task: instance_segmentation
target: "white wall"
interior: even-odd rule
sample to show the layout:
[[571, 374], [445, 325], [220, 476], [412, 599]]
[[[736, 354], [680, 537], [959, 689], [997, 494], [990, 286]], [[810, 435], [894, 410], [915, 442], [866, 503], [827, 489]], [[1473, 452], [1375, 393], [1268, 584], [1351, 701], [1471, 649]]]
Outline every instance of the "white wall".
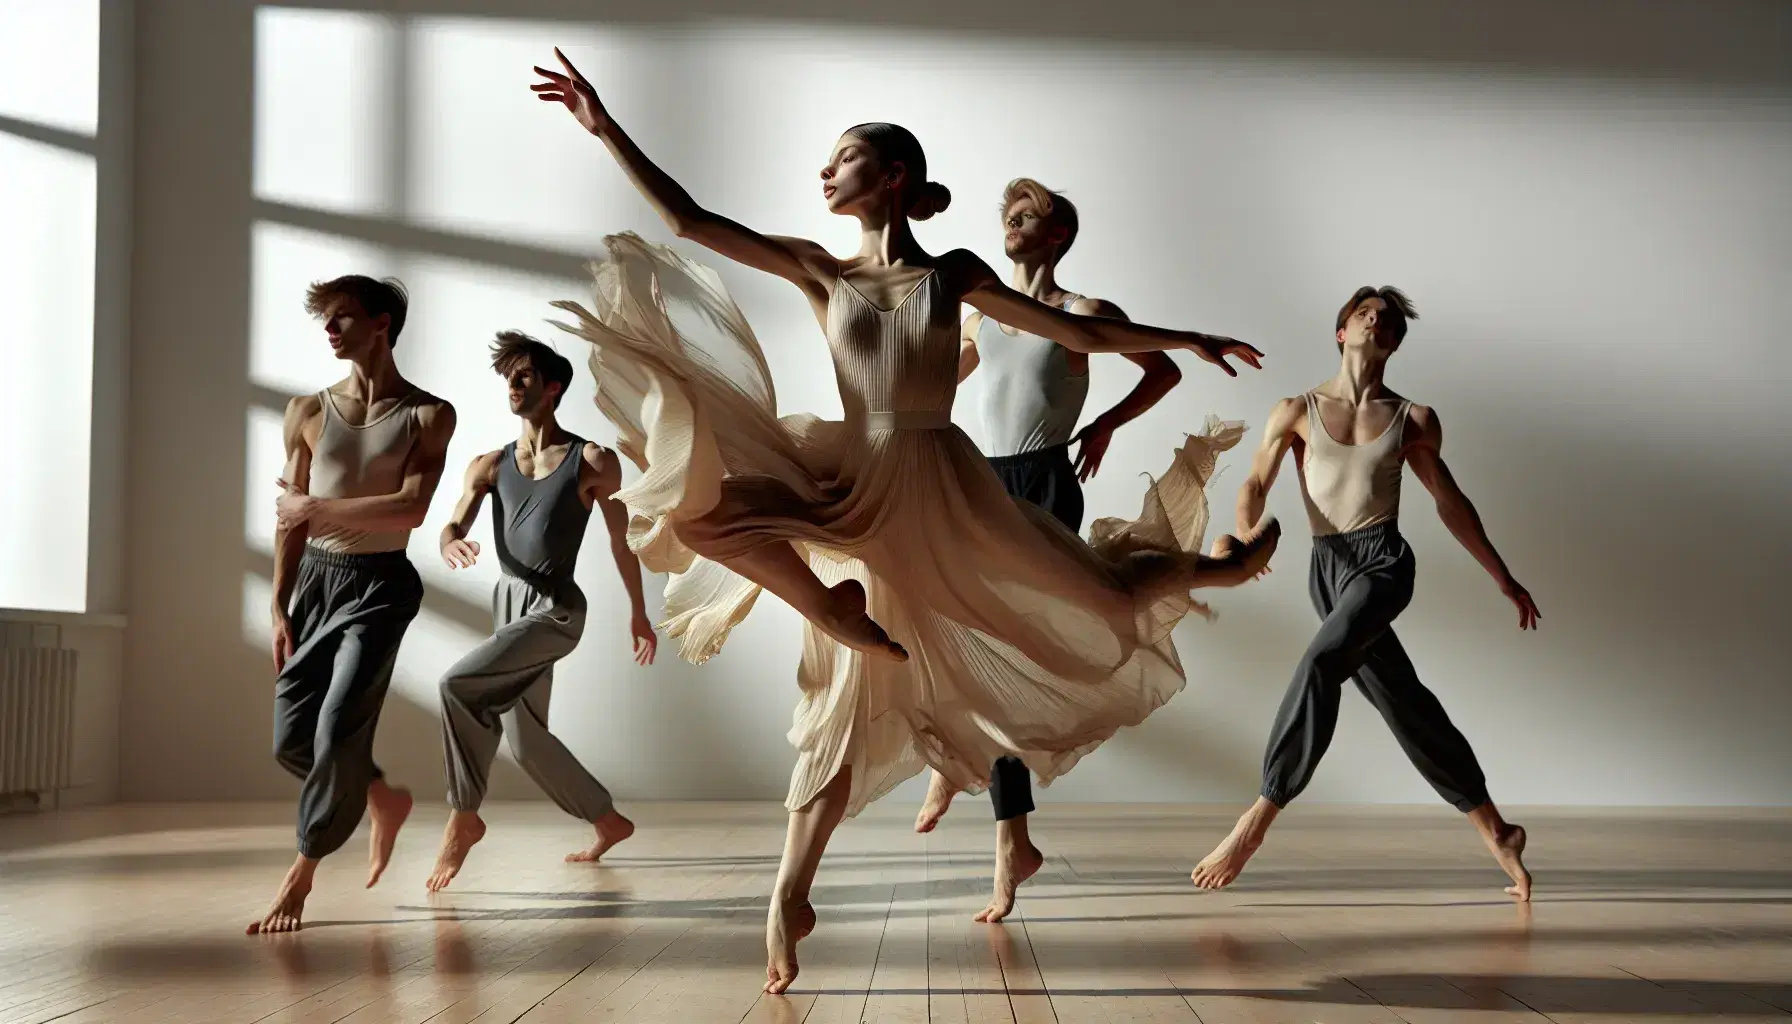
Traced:
[[[840, 129], [861, 120], [897, 120], [918, 132], [956, 205], [918, 230], [924, 244], [1000, 256], [995, 204], [1006, 179], [1031, 174], [1077, 199], [1085, 229], [1061, 276], [1071, 288], [1117, 300], [1138, 320], [1231, 333], [1267, 350], [1266, 369], [1233, 382], [1189, 359], [1185, 385], [1127, 432], [1089, 492], [1091, 516], [1135, 512], [1143, 480], [1209, 411], [1259, 424], [1274, 399], [1320, 382], [1335, 366], [1330, 317], [1357, 284], [1399, 283], [1425, 313], [1392, 370], [1393, 386], [1442, 410], [1450, 461], [1546, 618], [1538, 635], [1518, 635], [1509, 609], [1411, 485], [1405, 518], [1422, 570], [1401, 634], [1422, 672], [1475, 742], [1499, 799], [1535, 803], [1783, 803], [1791, 776], [1786, 638], [1768, 586], [1788, 562], [1787, 354], [1770, 328], [1787, 321], [1792, 218], [1782, 177], [1792, 155], [1792, 87], [1784, 8], [1764, 3], [1667, 3], [1618, 20], [1610, 2], [1503, 6], [1499, 16], [1395, 3], [1309, 6], [1292, 19], [1216, 5], [1103, 5], [1105, 24], [1055, 2], [881, 8], [877, 25], [789, 2], [759, 20], [657, 22], [645, 5], [406, 3], [407, 15], [144, 0], [139, 15], [131, 429], [130, 614], [122, 776], [132, 798], [290, 796], [269, 755], [271, 669], [265, 653], [270, 505], [283, 397], [327, 385], [339, 371], [299, 306], [305, 281], [352, 270], [401, 275], [415, 297], [399, 365], [461, 410], [451, 465], [505, 442], [513, 431], [482, 349], [497, 328], [533, 329], [578, 359], [577, 343], [542, 325], [550, 298], [580, 297], [579, 262], [608, 231], [668, 236], [595, 143], [528, 94], [529, 66], [566, 47], [644, 148], [705, 202], [753, 226], [850, 247], [852, 224], [825, 216], [813, 177]], [[794, 755], [786, 744], [798, 638], [795, 615], [768, 598], [712, 664], [635, 667], [627, 659], [623, 596], [596, 537], [580, 578], [594, 606], [585, 644], [558, 672], [555, 729], [624, 798], [778, 798]], [[1295, 528], [1268, 581], [1214, 598], [1223, 618], [1180, 631], [1190, 689], [1055, 786], [1048, 799], [1238, 800], [1254, 792], [1261, 745], [1288, 674], [1315, 624], [1304, 593], [1305, 536]], [[383, 765], [424, 792], [441, 792], [435, 678], [484, 632], [490, 567], [451, 576], [428, 540], [454, 501], [450, 484], [412, 549], [430, 593], [406, 644], [378, 740]], [[785, 410], [839, 411], [823, 346], [803, 301], [783, 283], [705, 258], [722, 272], [768, 350]], [[1433, 801], [1363, 702], [1352, 700], [1311, 800]], [[582, 376], [563, 416], [573, 429], [609, 441]], [[1092, 405], [1117, 400], [1134, 378], [1120, 360], [1098, 361]], [[1302, 512], [1290, 475], [1271, 507], [1298, 528]], [[1214, 494], [1227, 509], [1246, 453], [1236, 453]], [[975, 386], [961, 398], [958, 419], [975, 433]], [[510, 772], [496, 795], [529, 795]]]

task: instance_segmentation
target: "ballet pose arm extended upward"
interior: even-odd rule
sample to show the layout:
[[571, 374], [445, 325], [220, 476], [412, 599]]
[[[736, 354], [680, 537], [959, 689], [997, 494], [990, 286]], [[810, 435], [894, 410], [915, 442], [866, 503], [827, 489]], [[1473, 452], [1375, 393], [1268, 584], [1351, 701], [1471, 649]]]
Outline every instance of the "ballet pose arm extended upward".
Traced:
[[1442, 438], [1441, 422], [1432, 408], [1414, 404], [1410, 412], [1410, 425], [1418, 435], [1408, 443], [1407, 463], [1434, 498], [1440, 519], [1463, 546], [1493, 578], [1501, 591], [1516, 607], [1520, 630], [1536, 628], [1540, 615], [1530, 594], [1514, 577], [1488, 537], [1478, 512], [1459, 486], [1441, 454]]
[[581, 487], [583, 500], [595, 504], [602, 516], [608, 533], [611, 553], [630, 601], [631, 613], [630, 628], [635, 659], [641, 665], [652, 664], [657, 651], [657, 637], [645, 607], [642, 571], [638, 558], [628, 544], [629, 517], [626, 505], [612, 497], [622, 486], [620, 462], [614, 453], [596, 444], [587, 443], [582, 454]]
[[565, 70], [564, 75], [538, 66], [533, 69], [548, 80], [531, 86], [541, 100], [562, 103], [588, 132], [600, 138], [628, 177], [673, 232], [740, 263], [779, 276], [797, 285], [811, 302], [825, 312], [830, 282], [839, 274], [839, 263], [817, 243], [799, 238], [764, 235], [699, 205], [687, 190], [657, 166], [611, 118], [589, 82], [556, 47], [555, 53]]

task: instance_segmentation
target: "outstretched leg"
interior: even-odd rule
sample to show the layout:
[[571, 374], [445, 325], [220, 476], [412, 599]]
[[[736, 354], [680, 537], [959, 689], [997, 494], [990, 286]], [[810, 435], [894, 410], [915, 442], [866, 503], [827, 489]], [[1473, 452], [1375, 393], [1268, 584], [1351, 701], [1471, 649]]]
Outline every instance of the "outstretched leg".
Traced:
[[817, 917], [808, 897], [827, 841], [844, 816], [851, 792], [850, 766], [844, 766], [807, 806], [790, 814], [785, 847], [770, 905], [767, 925], [768, 979], [764, 992], [775, 994], [784, 992], [797, 976], [796, 944], [814, 929]]
[[1307, 788], [1334, 735], [1343, 683], [1361, 668], [1373, 643], [1384, 634], [1411, 596], [1410, 576], [1404, 579], [1373, 572], [1350, 577], [1340, 593], [1333, 590], [1334, 582], [1349, 575], [1341, 570], [1331, 542], [1322, 537], [1315, 545], [1310, 574], [1310, 592], [1314, 605], [1325, 618], [1296, 669], [1277, 716], [1265, 754], [1263, 784], [1258, 801], [1240, 817], [1232, 831], [1190, 874], [1194, 884], [1213, 890], [1232, 883], [1258, 849], [1278, 812]]
[[1521, 859], [1527, 840], [1524, 828], [1505, 821], [1489, 798], [1484, 774], [1469, 742], [1451, 720], [1437, 697], [1423, 685], [1395, 633], [1390, 629], [1370, 645], [1364, 665], [1357, 673], [1358, 688], [1377, 709], [1412, 762], [1440, 796], [1467, 815], [1512, 883], [1504, 891], [1522, 901], [1529, 901], [1532, 877]]
[[[779, 597], [832, 638], [853, 650], [897, 661], [906, 661], [909, 654], [867, 615], [865, 586], [850, 578], [830, 588], [824, 584], [789, 542], [777, 541], [758, 546], [747, 552], [714, 560]], [[702, 555], [707, 544], [702, 530], [688, 525], [680, 530], [680, 538]]]

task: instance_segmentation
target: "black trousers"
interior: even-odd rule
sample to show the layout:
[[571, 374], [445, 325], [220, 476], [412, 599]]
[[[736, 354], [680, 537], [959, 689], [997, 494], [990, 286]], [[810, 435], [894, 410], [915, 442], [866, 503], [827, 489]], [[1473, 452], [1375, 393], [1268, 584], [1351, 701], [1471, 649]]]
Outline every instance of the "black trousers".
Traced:
[[1265, 756], [1262, 796], [1280, 807], [1293, 800], [1307, 787], [1335, 732], [1344, 680], [1354, 678], [1358, 690], [1375, 706], [1416, 768], [1445, 800], [1465, 813], [1488, 801], [1484, 775], [1467, 740], [1451, 721], [1437, 698], [1421, 683], [1391, 624], [1412, 599], [1415, 573], [1414, 555], [1392, 522], [1344, 534], [1315, 537], [1310, 570], [1310, 597], [1323, 622], [1302, 658], [1280, 708]]
[[[1084, 512], [1084, 496], [1065, 444], [1017, 455], [991, 458], [989, 462], [1010, 496], [1042, 508], [1072, 531], [1079, 533]], [[1030, 813], [1035, 809], [1028, 770], [1018, 758], [1004, 756], [993, 765], [989, 790], [997, 821], [1006, 820]]]
[[288, 612], [294, 631], [294, 650], [276, 679], [274, 707], [275, 758], [282, 767], [302, 781], [298, 818], [298, 850], [307, 857], [321, 858], [342, 847], [365, 813], [368, 784], [383, 775], [372, 757], [375, 730], [403, 636], [419, 610], [424, 587], [403, 551], [350, 555], [330, 553], [306, 547]]

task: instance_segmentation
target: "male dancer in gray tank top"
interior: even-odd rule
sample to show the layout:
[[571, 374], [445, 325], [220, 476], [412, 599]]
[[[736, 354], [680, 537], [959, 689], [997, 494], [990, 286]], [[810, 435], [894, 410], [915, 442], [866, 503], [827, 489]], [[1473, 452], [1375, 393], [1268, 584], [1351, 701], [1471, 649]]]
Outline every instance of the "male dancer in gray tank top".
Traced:
[[[1335, 326], [1342, 362], [1337, 377], [1302, 396], [1282, 400], [1271, 413], [1251, 471], [1241, 490], [1236, 517], [1241, 530], [1258, 523], [1284, 454], [1292, 448], [1314, 535], [1309, 588], [1323, 623], [1297, 668], [1275, 722], [1265, 759], [1262, 793], [1229, 835], [1191, 874], [1204, 889], [1226, 886], [1240, 873], [1279, 812], [1307, 786], [1334, 733], [1344, 680], [1354, 677], [1358, 689], [1378, 710], [1413, 763], [1438, 793], [1469, 817], [1513, 884], [1505, 890], [1523, 902], [1530, 898], [1531, 876], [1521, 860], [1527, 837], [1523, 828], [1505, 821], [1491, 800], [1474, 752], [1433, 694], [1420, 682], [1391, 625], [1414, 593], [1414, 556], [1397, 527], [1402, 466], [1409, 466], [1431, 494], [1448, 529], [1493, 577], [1517, 611], [1519, 629], [1534, 629], [1540, 617], [1530, 595], [1512, 576], [1441, 456], [1442, 428], [1435, 411], [1398, 396], [1382, 382], [1387, 361], [1398, 349], [1416, 312], [1399, 289], [1364, 287], [1341, 308]], [[1217, 557], [1229, 543], [1224, 538], [1214, 544]]]
[[[1077, 433], [1088, 389], [1089, 357], [1034, 335], [1014, 331], [975, 312], [965, 322], [961, 338], [960, 382], [980, 368], [985, 378], [983, 417], [989, 461], [1010, 495], [1046, 510], [1074, 533], [1080, 533], [1085, 510], [1081, 485], [1097, 472], [1116, 429], [1150, 409], [1181, 380], [1180, 370], [1165, 352], [1126, 354], [1144, 373], [1131, 392]], [[1017, 178], [1006, 187], [1001, 202], [1005, 254], [1013, 261], [1012, 287], [1073, 313], [1125, 319], [1124, 311], [1111, 302], [1083, 297], [1061, 287], [1055, 277], [1056, 266], [1073, 244], [1079, 228], [1078, 210], [1070, 200], [1030, 178]], [[1004, 756], [991, 768], [990, 793], [998, 825], [997, 862], [993, 899], [976, 920], [999, 921], [1011, 911], [1016, 887], [1040, 868], [1044, 858], [1028, 837], [1026, 816], [1034, 809], [1029, 774], [1021, 760]], [[937, 825], [955, 794], [938, 773], [932, 774], [928, 797], [915, 823], [918, 832], [929, 832]], [[1070, 445], [1079, 446], [1073, 463]]]
[[272, 614], [276, 761], [301, 780], [297, 856], [267, 914], [247, 926], [250, 933], [297, 930], [318, 861], [344, 844], [368, 810], [372, 825], [369, 888], [378, 880], [390, 857], [397, 832], [412, 808], [410, 793], [386, 783], [372, 756], [375, 729], [402, 638], [422, 603], [422, 581], [404, 553], [410, 531], [425, 520], [456, 422], [453, 407], [402, 378], [392, 355], [406, 318], [408, 299], [398, 283], [353, 275], [311, 286], [305, 308], [323, 321], [333, 353], [351, 364], [350, 376], [320, 393], [293, 398], [286, 409], [284, 428], [286, 459], [277, 504]]
[[610, 794], [548, 728], [553, 667], [580, 642], [588, 605], [572, 576], [593, 505], [600, 509], [609, 534], [610, 549], [632, 605], [630, 626], [637, 663], [651, 664], [658, 642], [645, 610], [640, 563], [627, 544], [627, 507], [611, 497], [622, 485], [616, 453], [569, 433], [557, 423], [555, 412], [574, 373], [572, 363], [542, 342], [516, 332], [504, 332], [492, 348], [492, 367], [508, 384], [510, 409], [522, 421], [519, 440], [471, 461], [461, 497], [439, 540], [443, 558], [452, 569], [473, 566], [480, 552], [477, 543], [465, 539], [487, 495], [492, 498], [494, 547], [502, 573], [493, 595], [495, 633], [453, 665], [440, 683], [450, 814], [437, 864], [426, 884], [433, 892], [449, 884], [487, 828], [479, 814], [500, 735], [507, 735], [516, 762], [563, 811], [595, 826], [594, 844], [564, 859], [590, 863], [634, 832], [635, 825], [615, 810]]

